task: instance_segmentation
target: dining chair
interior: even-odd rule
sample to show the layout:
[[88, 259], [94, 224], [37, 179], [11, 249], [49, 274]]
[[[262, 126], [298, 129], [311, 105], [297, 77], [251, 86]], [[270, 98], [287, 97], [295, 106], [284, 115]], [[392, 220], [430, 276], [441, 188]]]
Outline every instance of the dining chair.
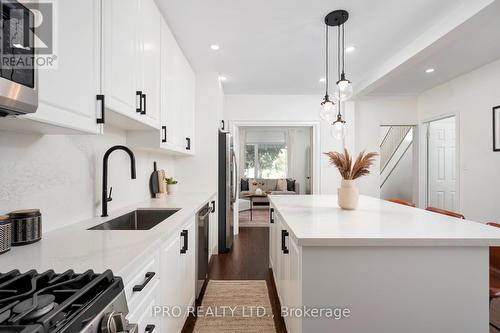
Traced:
[[432, 207], [427, 207], [426, 210], [429, 211], [453, 217], [461, 219], [465, 219], [465, 216], [459, 213], [457, 213], [453, 212], [438, 208]]
[[398, 204], [405, 205], [411, 207], [416, 207], [416, 204], [412, 202], [407, 201], [397, 198], [389, 198], [388, 201]]

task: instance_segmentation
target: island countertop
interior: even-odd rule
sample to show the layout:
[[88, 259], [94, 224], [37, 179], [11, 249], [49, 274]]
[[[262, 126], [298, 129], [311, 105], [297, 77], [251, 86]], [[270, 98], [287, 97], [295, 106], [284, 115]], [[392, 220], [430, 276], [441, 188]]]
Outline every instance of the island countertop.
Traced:
[[409, 207], [366, 196], [360, 196], [358, 208], [354, 210], [342, 210], [337, 206], [337, 195], [270, 195], [270, 201], [272, 206], [284, 221], [298, 245], [307, 246], [485, 246], [500, 246], [500, 229], [488, 226], [481, 223], [458, 219], [416, 208]]

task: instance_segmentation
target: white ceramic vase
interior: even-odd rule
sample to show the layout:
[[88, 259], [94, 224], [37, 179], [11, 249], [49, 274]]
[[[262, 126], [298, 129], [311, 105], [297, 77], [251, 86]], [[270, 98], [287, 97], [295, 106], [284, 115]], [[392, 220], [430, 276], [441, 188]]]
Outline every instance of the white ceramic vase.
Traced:
[[177, 193], [177, 185], [179, 184], [167, 184], [167, 191], [169, 195], [172, 195]]
[[338, 190], [338, 205], [343, 209], [349, 210], [353, 210], [357, 208], [359, 197], [359, 192], [355, 185], [355, 180], [346, 180], [342, 179], [341, 186]]

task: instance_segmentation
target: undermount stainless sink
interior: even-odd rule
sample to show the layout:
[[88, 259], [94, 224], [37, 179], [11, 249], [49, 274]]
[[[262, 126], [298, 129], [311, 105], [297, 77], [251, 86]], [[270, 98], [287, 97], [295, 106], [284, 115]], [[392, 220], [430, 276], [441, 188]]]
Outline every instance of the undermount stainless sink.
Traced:
[[138, 209], [131, 212], [95, 226], [88, 229], [89, 230], [149, 230], [174, 214], [181, 209]]

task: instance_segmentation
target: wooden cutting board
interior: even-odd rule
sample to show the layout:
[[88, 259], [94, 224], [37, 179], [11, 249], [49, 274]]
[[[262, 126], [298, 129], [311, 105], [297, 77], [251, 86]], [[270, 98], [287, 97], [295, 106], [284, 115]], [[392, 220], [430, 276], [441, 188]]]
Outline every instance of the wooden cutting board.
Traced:
[[[163, 169], [159, 169], [157, 174], [158, 178], [158, 179], [159, 188], [158, 193], [160, 197], [165, 196], [167, 191], [165, 179], [165, 172]], [[158, 198], [158, 195], [157, 196]]]

